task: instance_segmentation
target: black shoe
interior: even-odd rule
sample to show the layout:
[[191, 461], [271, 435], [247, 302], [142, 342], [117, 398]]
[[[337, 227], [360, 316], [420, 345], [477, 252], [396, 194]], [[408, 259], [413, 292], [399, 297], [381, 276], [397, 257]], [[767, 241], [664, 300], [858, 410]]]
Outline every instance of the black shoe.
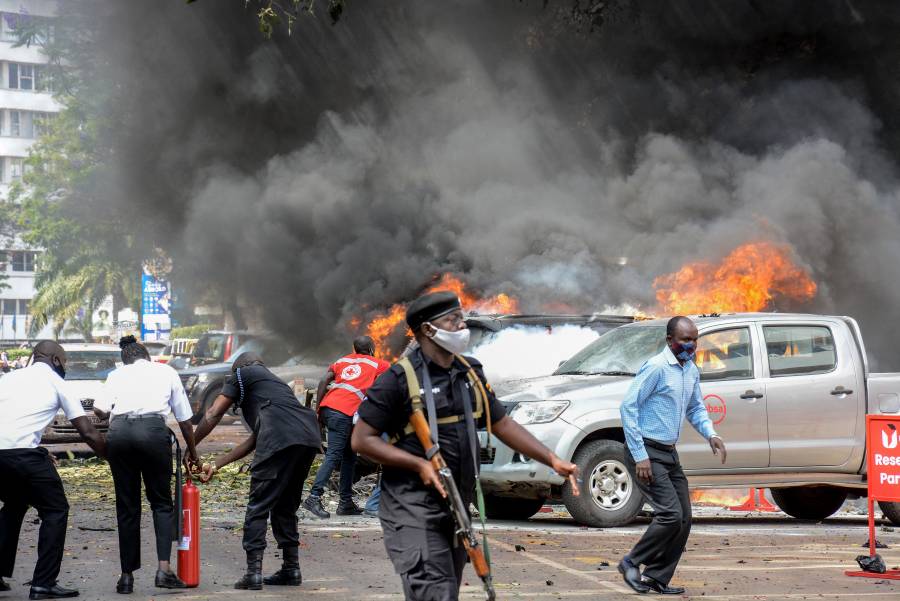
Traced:
[[339, 504], [336, 513], [339, 516], [356, 516], [364, 514], [362, 510], [352, 502], [348, 505], [343, 505]]
[[243, 577], [233, 585], [235, 589], [244, 590], [260, 590], [263, 588], [262, 569], [262, 563], [263, 553], [260, 551], [247, 552], [247, 571]]
[[685, 588], [681, 587], [671, 587], [663, 584], [649, 576], [644, 576], [642, 582], [652, 590], [660, 594], [667, 595], [681, 595], [685, 593]]
[[54, 582], [54, 586], [46, 587], [31, 586], [29, 597], [30, 600], [35, 600], [78, 597], [80, 591], [73, 589], [65, 589]]
[[123, 572], [120, 577], [117, 583], [116, 588], [116, 592], [120, 594], [133, 594], [133, 589], [134, 579], [132, 573], [125, 573]]
[[0, 592], [4, 592], [12, 590], [11, 589], [10, 585], [4, 581], [2, 577], [0, 577]]
[[263, 578], [263, 583], [267, 585], [288, 586], [300, 586], [302, 583], [302, 577], [299, 562], [299, 549], [297, 546], [282, 548], [283, 560], [283, 565], [279, 570], [270, 576]]
[[155, 578], [155, 586], [159, 588], [174, 589], [178, 589], [187, 588], [187, 585], [172, 572], [171, 571], [167, 572], [161, 570], [157, 570]]
[[650, 588], [649, 586], [641, 581], [641, 575], [639, 570], [630, 561], [624, 558], [618, 563], [618, 571], [621, 573], [626, 584], [635, 591], [642, 594], [649, 592]]
[[287, 586], [300, 586], [302, 583], [302, 579], [301, 570], [298, 568], [287, 568], [283, 567], [271, 575], [263, 578], [264, 585]]
[[331, 514], [325, 510], [319, 497], [308, 496], [303, 502], [303, 508], [305, 509], [320, 519], [327, 519], [331, 517]]

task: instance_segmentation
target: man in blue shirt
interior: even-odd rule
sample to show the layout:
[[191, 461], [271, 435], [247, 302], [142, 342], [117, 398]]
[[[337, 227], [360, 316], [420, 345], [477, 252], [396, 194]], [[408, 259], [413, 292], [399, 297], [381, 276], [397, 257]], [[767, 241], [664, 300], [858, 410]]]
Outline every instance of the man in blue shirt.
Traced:
[[[691, 506], [687, 480], [683, 472], [675, 446], [685, 419], [708, 441], [713, 452], [725, 464], [726, 450], [723, 441], [715, 432], [702, 399], [699, 383], [699, 370], [693, 361], [698, 337], [698, 330], [690, 318], [679, 316], [668, 321], [666, 335], [667, 347], [641, 367], [622, 403], [620, 411], [627, 444], [626, 463], [639, 488], [654, 510], [653, 521], [632, 551], [622, 559], [618, 567], [628, 585], [638, 593], [683, 594], [684, 588], [668, 586], [687, 542], [691, 524]], [[642, 564], [646, 567], [642, 574], [639, 569]]]

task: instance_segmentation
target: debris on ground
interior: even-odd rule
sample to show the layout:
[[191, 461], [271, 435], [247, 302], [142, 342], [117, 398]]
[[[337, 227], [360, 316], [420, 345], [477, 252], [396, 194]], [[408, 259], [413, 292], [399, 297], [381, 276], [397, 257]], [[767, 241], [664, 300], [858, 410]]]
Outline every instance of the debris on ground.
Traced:
[[886, 566], [880, 555], [877, 554], [873, 556], [863, 555], [857, 556], [856, 560], [862, 570], [868, 572], [882, 574], [886, 573]]
[[[889, 547], [887, 544], [880, 542], [876, 537], [875, 542], [875, 548], [878, 549], [888, 549]], [[867, 540], [861, 545], [859, 545], [863, 548], [869, 548], [869, 540]]]

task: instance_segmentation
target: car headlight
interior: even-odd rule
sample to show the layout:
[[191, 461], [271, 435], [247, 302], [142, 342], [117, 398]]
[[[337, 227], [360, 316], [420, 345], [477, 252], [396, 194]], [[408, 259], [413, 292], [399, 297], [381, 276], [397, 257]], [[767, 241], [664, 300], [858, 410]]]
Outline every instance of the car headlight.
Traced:
[[510, 414], [510, 417], [519, 424], [524, 425], [547, 423], [551, 422], [558, 418], [565, 409], [569, 406], [570, 402], [566, 400], [560, 400], [556, 401], [527, 401], [518, 403]]

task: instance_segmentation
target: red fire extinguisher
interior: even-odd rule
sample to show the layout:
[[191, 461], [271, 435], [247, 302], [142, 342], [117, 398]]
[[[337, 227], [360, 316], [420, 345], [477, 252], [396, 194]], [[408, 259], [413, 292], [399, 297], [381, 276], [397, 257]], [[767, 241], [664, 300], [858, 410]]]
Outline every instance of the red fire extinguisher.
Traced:
[[177, 575], [189, 588], [199, 586], [200, 574], [200, 498], [199, 490], [192, 482], [190, 473], [187, 474], [187, 482], [182, 485], [182, 472], [181, 449], [176, 436], [171, 433], [176, 446], [176, 497], [175, 501], [177, 520], [178, 564]]
[[182, 490], [182, 532], [178, 549], [178, 576], [189, 588], [198, 586], [200, 579], [200, 490], [194, 485], [189, 476]]

